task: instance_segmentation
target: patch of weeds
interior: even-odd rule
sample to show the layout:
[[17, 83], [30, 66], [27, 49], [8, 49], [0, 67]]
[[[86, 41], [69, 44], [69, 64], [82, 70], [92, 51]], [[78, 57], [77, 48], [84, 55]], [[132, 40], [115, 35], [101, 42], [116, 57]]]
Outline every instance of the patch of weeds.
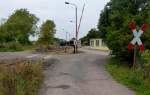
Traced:
[[36, 95], [41, 84], [43, 79], [42, 67], [41, 63], [37, 63], [23, 62], [22, 63], [21, 61], [13, 65], [1, 65], [0, 68], [0, 95]]
[[116, 80], [120, 83], [121, 83], [127, 86], [131, 89], [135, 91], [137, 95], [150, 95], [150, 80], [147, 80], [142, 77], [142, 73], [138, 71], [133, 71], [132, 69], [125, 65], [122, 65], [121, 62], [115, 59], [110, 59], [109, 62], [110, 63], [106, 65], [106, 68], [109, 73], [110, 71], [110, 73], [113, 77]]

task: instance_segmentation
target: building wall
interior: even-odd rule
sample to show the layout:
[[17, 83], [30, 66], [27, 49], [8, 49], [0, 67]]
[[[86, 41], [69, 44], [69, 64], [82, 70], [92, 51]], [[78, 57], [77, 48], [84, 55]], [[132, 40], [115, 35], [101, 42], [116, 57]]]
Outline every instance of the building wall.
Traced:
[[109, 50], [105, 43], [102, 39], [91, 39], [90, 42], [90, 47], [96, 49], [103, 50], [107, 50], [105, 51]]
[[90, 46], [93, 47], [102, 47], [103, 46], [103, 42], [102, 39], [91, 39], [90, 42]]

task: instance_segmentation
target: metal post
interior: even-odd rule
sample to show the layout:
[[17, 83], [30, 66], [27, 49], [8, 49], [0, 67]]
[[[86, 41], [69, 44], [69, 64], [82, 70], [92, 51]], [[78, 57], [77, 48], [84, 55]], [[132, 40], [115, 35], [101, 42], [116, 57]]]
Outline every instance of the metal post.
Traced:
[[66, 43], [65, 48], [65, 52], [67, 52], [67, 36], [68, 32], [66, 32]]
[[71, 45], [70, 40], [71, 42], [71, 34], [69, 32], [69, 47]]
[[76, 54], [77, 50], [77, 46], [78, 34], [78, 18], [77, 9], [77, 5], [73, 3], [65, 2], [65, 4], [69, 4], [74, 6], [75, 8], [75, 13], [76, 25], [75, 24], [76, 28], [76, 32], [75, 30], [76, 33], [75, 38], [75, 42], [74, 49], [76, 50], [74, 50]]
[[76, 39], [75, 50], [76, 54], [78, 50], [77, 44], [78, 38], [78, 31], [77, 26], [78, 28], [78, 19], [77, 21], [78, 17], [77, 14], [78, 16], [77, 11], [77, 7], [75, 8], [76, 16]]
[[136, 45], [134, 48], [134, 52], [133, 65], [133, 70], [135, 70], [136, 62]]
[[66, 45], [67, 47], [67, 43], [68, 37], [67, 36], [68, 32], [66, 32]]
[[81, 16], [80, 19], [79, 25], [78, 28], [78, 34], [77, 34], [78, 36], [79, 32], [82, 20], [84, 11], [85, 9], [85, 3], [84, 3]]

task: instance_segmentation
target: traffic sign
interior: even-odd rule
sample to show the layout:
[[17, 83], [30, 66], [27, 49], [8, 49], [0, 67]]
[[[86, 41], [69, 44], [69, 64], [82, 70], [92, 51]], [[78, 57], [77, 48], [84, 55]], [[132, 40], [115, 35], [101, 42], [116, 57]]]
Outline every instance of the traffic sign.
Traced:
[[139, 47], [141, 52], [145, 51], [144, 50], [144, 45], [141, 40], [140, 38], [144, 32], [145, 32], [148, 27], [148, 25], [147, 24], [143, 24], [140, 30], [138, 31], [137, 31], [135, 23], [130, 23], [129, 27], [133, 33], [134, 37], [132, 41], [128, 44], [128, 48], [129, 50], [133, 50], [135, 44], [137, 43]]

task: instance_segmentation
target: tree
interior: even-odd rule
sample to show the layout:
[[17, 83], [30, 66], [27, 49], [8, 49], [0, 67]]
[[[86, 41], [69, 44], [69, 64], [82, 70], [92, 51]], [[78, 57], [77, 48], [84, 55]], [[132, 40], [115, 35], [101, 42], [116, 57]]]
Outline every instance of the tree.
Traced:
[[82, 44], [85, 45], [89, 45], [89, 43], [90, 39], [95, 38], [101, 38], [101, 32], [97, 31], [94, 27], [93, 29], [91, 29], [85, 37], [81, 38]]
[[29, 44], [30, 42], [28, 38], [29, 38], [29, 35], [31, 35], [35, 33], [36, 31], [36, 24], [38, 20], [38, 19], [34, 14], [30, 14], [28, 10], [27, 12], [27, 9], [18, 9], [20, 10], [16, 10], [0, 27], [0, 32], [1, 32], [0, 34], [1, 36], [4, 35], [6, 36], [4, 38], [6, 42], [14, 41], [18, 43], [25, 44]]
[[[148, 10], [150, 6], [150, 4], [149, 0], [111, 0], [105, 7], [101, 14], [100, 15], [99, 23], [98, 24], [98, 28], [102, 33], [102, 37], [105, 41], [110, 49], [112, 50], [113, 54], [122, 59], [129, 59], [130, 52], [128, 52], [127, 46], [130, 41], [132, 40], [133, 36], [131, 31], [128, 26], [130, 22], [135, 22], [140, 28], [143, 23], [148, 23], [149, 25], [150, 17], [150, 11]], [[150, 38], [150, 32], [147, 31], [142, 37], [143, 42], [144, 42], [147, 49], [150, 49], [150, 45], [147, 43], [150, 41], [149, 36]]]
[[6, 27], [3, 23], [0, 27], [0, 43], [3, 44], [1, 43], [6, 43], [12, 41], [13, 39], [13, 38], [10, 33], [6, 31]]
[[50, 20], [47, 20], [47, 21], [43, 23], [40, 29], [40, 34], [39, 41], [37, 41], [41, 44], [43, 44], [47, 46], [50, 44], [53, 44], [54, 42], [54, 36], [56, 29], [55, 31], [55, 27], [56, 27], [54, 22]]

